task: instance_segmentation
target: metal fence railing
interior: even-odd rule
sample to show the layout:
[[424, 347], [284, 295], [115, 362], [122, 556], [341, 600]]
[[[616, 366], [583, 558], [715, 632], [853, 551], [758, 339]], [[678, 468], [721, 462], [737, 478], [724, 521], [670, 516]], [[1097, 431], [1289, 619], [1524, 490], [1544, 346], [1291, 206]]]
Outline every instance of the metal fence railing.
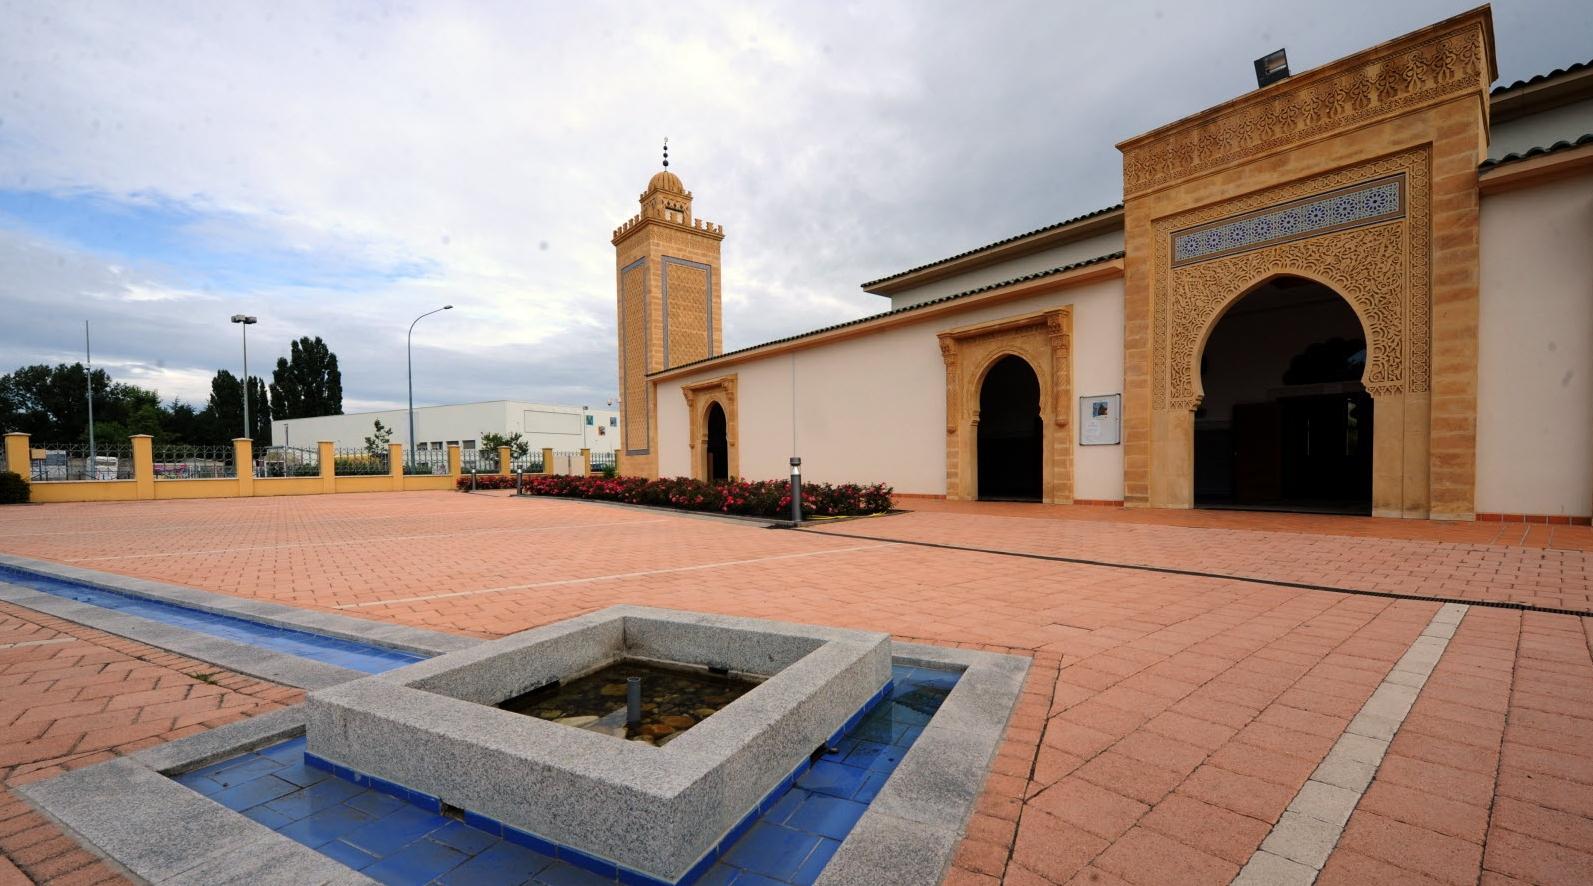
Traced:
[[43, 450], [43, 459], [32, 459], [29, 473], [31, 482], [43, 482], [78, 480], [112, 480], [133, 478], [133, 462], [130, 444], [95, 445], [92, 457], [88, 443], [61, 443], [36, 446], [34, 450]]
[[605, 452], [592, 452], [590, 455], [590, 466], [593, 471], [601, 471], [615, 468], [617, 464], [616, 453], [613, 451]]
[[389, 473], [389, 460], [386, 450], [374, 453], [362, 448], [356, 449], [334, 449], [334, 459], [335, 475], [342, 476], [383, 475]]
[[405, 473], [412, 475], [446, 475], [448, 471], [448, 461], [447, 452], [443, 450], [421, 450], [406, 453]]
[[473, 449], [461, 449], [461, 469], [463, 473], [496, 473], [498, 469], [497, 450]]
[[156, 446], [153, 451], [153, 471], [156, 479], [200, 479], [233, 478], [238, 476], [234, 456], [234, 445], [230, 443], [222, 445], [202, 446], [180, 445]]
[[539, 450], [534, 450], [513, 458], [511, 464], [511, 473], [541, 473], [543, 469], [543, 453]]
[[282, 446], [274, 446], [255, 451], [255, 476], [271, 478], [319, 476], [319, 453], [317, 449]]

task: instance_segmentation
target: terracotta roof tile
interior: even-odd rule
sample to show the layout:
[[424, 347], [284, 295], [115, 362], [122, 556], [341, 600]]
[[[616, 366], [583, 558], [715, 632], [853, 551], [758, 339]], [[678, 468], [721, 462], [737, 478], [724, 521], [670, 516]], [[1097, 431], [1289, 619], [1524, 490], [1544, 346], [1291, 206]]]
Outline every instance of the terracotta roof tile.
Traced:
[[1523, 152], [1514, 152], [1507, 154], [1500, 158], [1487, 160], [1477, 166], [1480, 171], [1487, 171], [1496, 167], [1586, 145], [1593, 144], [1593, 133], [1589, 133], [1572, 140], [1562, 140], [1546, 147], [1534, 147]]

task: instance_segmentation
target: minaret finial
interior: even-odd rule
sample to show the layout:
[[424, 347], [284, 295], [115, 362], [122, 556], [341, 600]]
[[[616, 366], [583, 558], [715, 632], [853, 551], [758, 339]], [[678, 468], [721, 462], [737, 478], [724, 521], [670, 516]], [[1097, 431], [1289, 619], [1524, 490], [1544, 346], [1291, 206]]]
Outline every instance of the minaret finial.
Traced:
[[668, 140], [665, 136], [663, 144], [663, 166], [666, 170], [669, 166], [668, 151]]

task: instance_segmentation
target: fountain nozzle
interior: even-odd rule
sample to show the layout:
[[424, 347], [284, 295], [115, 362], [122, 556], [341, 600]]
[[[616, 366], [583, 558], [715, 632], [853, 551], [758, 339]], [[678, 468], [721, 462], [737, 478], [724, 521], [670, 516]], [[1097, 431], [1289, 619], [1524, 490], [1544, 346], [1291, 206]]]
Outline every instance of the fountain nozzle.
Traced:
[[641, 722], [641, 677], [627, 677], [627, 726], [634, 728]]

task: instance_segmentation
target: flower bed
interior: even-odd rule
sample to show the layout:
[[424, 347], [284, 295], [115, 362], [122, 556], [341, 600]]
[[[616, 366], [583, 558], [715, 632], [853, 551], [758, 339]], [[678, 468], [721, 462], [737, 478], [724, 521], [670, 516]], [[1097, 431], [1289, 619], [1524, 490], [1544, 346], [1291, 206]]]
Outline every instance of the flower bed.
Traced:
[[[769, 518], [785, 518], [790, 512], [789, 481], [732, 481], [712, 483], [688, 478], [665, 478], [650, 480], [644, 478], [560, 475], [525, 476], [521, 491], [528, 494], [590, 499]], [[893, 506], [892, 488], [886, 485], [832, 484], [806, 483], [802, 485], [802, 511], [804, 517], [854, 516], [888, 511]], [[516, 478], [492, 475], [476, 477], [477, 489], [515, 489]], [[469, 490], [471, 479], [467, 476], [459, 479], [459, 488]]]

